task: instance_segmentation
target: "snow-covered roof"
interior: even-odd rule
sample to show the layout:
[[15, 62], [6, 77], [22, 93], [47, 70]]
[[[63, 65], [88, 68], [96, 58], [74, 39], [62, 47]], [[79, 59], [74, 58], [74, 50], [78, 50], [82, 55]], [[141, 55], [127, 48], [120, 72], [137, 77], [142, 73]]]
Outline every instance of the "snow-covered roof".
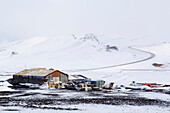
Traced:
[[13, 75], [32, 75], [36, 76], [34, 75], [39, 76], [45, 76], [49, 74], [54, 72], [55, 71], [57, 70], [48, 70], [45, 68], [34, 68], [32, 69], [26, 69], [15, 74]]

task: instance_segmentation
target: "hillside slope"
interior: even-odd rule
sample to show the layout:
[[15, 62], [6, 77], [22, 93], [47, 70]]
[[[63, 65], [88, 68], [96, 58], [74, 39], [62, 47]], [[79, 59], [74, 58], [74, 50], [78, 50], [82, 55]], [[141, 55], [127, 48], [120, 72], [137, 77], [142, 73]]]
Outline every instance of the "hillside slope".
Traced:
[[[16, 72], [25, 68], [33, 68], [42, 67], [59, 69], [63, 70], [76, 69], [93, 68], [100, 67], [115, 65], [126, 63], [142, 59], [148, 57], [148, 54], [144, 54], [144, 53], [132, 50], [128, 48], [128, 43], [125, 43], [123, 39], [119, 38], [109, 37], [98, 35], [89, 34], [80, 36], [73, 35], [67, 36], [45, 37], [36, 37], [25, 40], [21, 40], [3, 44], [0, 45], [0, 67], [1, 67], [0, 71], [11, 72]], [[106, 45], [115, 46], [118, 48], [118, 52], [117, 50], [111, 50], [107, 51], [106, 47], [108, 46]]]

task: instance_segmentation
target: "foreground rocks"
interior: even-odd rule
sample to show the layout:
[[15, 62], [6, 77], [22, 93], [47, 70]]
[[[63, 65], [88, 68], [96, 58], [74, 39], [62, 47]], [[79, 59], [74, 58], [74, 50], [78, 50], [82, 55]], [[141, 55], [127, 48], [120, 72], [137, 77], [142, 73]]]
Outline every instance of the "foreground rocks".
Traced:
[[[83, 92], [79, 93], [79, 96], [75, 96], [75, 95], [63, 98], [62, 95], [57, 94], [39, 93], [23, 93], [21, 92], [16, 95], [14, 95], [10, 97], [9, 95], [12, 95], [9, 93], [5, 92], [5, 95], [9, 96], [9, 97], [0, 97], [0, 106], [16, 106], [29, 108], [42, 109], [64, 110], [81, 110], [81, 108], [67, 108], [64, 106], [69, 105], [88, 104], [95, 104], [114, 105], [123, 105], [140, 106], [144, 106], [148, 105], [153, 106], [159, 106], [168, 107], [170, 106], [170, 102], [169, 101], [165, 101], [154, 99], [149, 99], [141, 97], [136, 97], [135, 95], [131, 95], [131, 94], [126, 96], [114, 95], [109, 96], [104, 94], [109, 94], [109, 92], [104, 92], [106, 93], [100, 92], [102, 93], [88, 92]], [[2, 96], [3, 94], [3, 92], [0, 93]], [[72, 92], [75, 93], [76, 95], [76, 92]]]

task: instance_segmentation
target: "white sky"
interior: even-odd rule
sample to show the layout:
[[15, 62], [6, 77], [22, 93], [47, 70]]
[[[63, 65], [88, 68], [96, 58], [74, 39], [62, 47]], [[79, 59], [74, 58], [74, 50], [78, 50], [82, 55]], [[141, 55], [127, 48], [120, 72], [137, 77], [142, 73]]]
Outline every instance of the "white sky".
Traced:
[[170, 0], [0, 0], [0, 40], [6, 39], [11, 40], [22, 38], [28, 38], [36, 36], [51, 36], [67, 34], [84, 34], [88, 33], [113, 35], [116, 34], [129, 37], [146, 37], [165, 38], [170, 37]]

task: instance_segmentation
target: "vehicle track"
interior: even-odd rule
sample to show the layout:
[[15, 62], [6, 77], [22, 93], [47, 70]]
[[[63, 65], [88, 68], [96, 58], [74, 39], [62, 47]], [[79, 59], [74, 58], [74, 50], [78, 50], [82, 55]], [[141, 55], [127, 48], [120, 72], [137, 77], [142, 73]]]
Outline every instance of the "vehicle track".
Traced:
[[83, 69], [79, 69], [65, 70], [61, 70], [64, 71], [74, 72], [81, 71], [86, 71], [97, 70], [111, 68], [123, 66], [137, 63], [143, 62], [151, 59], [155, 57], [156, 55], [153, 53], [139, 49], [135, 48], [131, 46], [127, 47], [130, 48], [130, 49], [145, 53], [145, 54], [149, 54], [150, 56], [141, 60], [134, 61], [127, 63], [126, 63], [115, 65], [102, 67], [92, 68]]

